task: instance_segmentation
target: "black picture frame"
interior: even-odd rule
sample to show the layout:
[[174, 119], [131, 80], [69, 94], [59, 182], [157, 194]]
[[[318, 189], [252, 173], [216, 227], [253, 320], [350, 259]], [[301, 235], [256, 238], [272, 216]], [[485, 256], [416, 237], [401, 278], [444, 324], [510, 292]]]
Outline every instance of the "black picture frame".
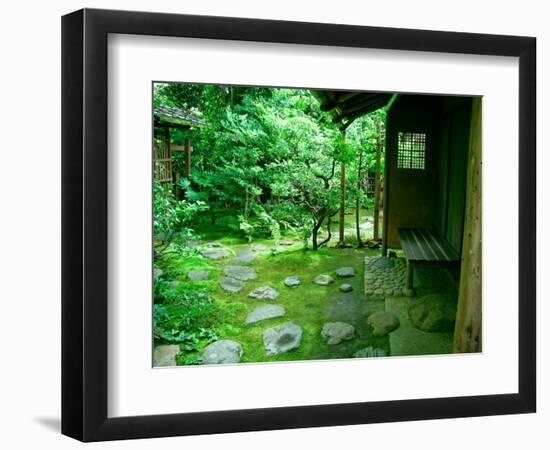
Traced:
[[[536, 93], [536, 38], [528, 37], [447, 32], [234, 18], [84, 9], [62, 17], [62, 433], [83, 441], [91, 441], [341, 425], [535, 412], [536, 404]], [[110, 33], [353, 47], [519, 57], [519, 236], [519, 290], [518, 294], [519, 360], [519, 393], [457, 397], [257, 409], [107, 418], [108, 381], [107, 334], [107, 197], [107, 38]]]

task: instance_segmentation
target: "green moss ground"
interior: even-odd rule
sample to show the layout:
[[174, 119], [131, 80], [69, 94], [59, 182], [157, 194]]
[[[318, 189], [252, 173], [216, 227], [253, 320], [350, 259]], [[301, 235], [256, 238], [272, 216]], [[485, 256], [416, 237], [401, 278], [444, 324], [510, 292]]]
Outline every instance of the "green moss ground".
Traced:
[[[159, 264], [164, 272], [163, 277], [168, 280], [180, 280], [180, 290], [208, 290], [221, 311], [214, 329], [220, 339], [232, 339], [242, 344], [244, 351], [242, 362], [256, 362], [348, 358], [356, 351], [372, 345], [389, 351], [389, 339], [385, 337], [374, 337], [366, 321], [367, 314], [375, 310], [383, 309], [384, 302], [364, 300], [363, 292], [364, 256], [376, 253], [370, 250], [324, 248], [317, 251], [303, 250], [301, 242], [297, 242], [280, 253], [260, 253], [252, 265], [258, 274], [258, 279], [246, 282], [243, 290], [236, 294], [226, 293], [218, 285], [224, 265], [230, 265], [229, 258], [213, 261], [197, 256], [183, 258], [172, 255], [165, 256]], [[292, 321], [303, 328], [303, 336], [301, 346], [294, 351], [270, 357], [266, 355], [262, 339], [263, 330], [282, 324], [287, 321]], [[258, 286], [273, 286], [281, 295], [273, 302], [283, 306], [287, 312], [284, 317], [263, 321], [253, 325], [245, 325], [246, 316], [256, 307], [269, 303], [248, 297], [248, 293]], [[356, 328], [356, 339], [333, 346], [327, 345], [321, 335], [321, 330], [324, 323], [338, 320], [352, 323]], [[218, 241], [235, 254], [251, 247], [244, 239], [226, 234], [208, 233], [201, 234], [206, 242]], [[210, 280], [191, 282], [186, 279], [187, 273], [194, 269], [208, 269], [211, 273]], [[330, 274], [337, 281], [329, 286], [319, 286], [313, 283], [313, 278], [320, 274]], [[355, 277], [343, 279], [336, 278], [335, 269], [347, 266], [355, 267]], [[200, 355], [207, 342], [202, 342], [198, 352], [183, 354], [178, 359], [178, 364], [184, 364]], [[298, 276], [302, 282], [300, 286], [289, 288], [283, 284], [283, 280], [290, 275]], [[350, 283], [354, 289], [352, 293], [340, 293], [339, 286], [343, 283]], [[273, 246], [275, 242], [267, 240], [253, 241]]]

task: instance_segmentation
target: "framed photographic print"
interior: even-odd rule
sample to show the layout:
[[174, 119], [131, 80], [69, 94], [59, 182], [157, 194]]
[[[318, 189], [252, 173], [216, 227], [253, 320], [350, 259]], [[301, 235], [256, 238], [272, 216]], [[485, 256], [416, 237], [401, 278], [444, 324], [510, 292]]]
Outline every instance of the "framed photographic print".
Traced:
[[62, 18], [62, 174], [63, 178], [62, 259], [62, 433], [84, 441], [92, 441], [535, 412], [536, 401], [535, 320], [536, 255], [535, 140], [536, 133], [535, 80], [536, 43], [535, 38], [308, 23], [83, 9]]

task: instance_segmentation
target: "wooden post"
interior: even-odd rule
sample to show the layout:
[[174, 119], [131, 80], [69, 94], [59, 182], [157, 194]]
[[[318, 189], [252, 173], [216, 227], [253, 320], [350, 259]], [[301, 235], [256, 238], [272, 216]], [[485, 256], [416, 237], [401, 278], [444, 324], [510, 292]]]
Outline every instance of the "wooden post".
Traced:
[[[346, 172], [346, 164], [342, 160], [341, 165], [340, 181], [341, 187], [341, 192], [339, 218], [339, 241], [338, 246], [345, 246], [344, 234], [345, 222], [345, 206]], [[346, 141], [346, 131], [345, 128], [342, 132], [342, 141], [344, 145]]]
[[457, 313], [454, 336], [454, 353], [477, 352], [482, 351], [482, 248], [482, 161], [481, 157], [482, 153], [482, 102], [481, 98], [473, 98], [472, 110], [466, 193], [465, 218], [463, 237], [462, 256]]
[[184, 142], [184, 148], [185, 166], [185, 170], [186, 178], [188, 179], [190, 178], [191, 164], [191, 156], [192, 148], [190, 144], [190, 139], [185, 137]]
[[375, 162], [375, 186], [374, 209], [374, 240], [379, 240], [379, 227], [380, 205], [380, 198], [381, 188], [380, 183], [381, 179], [380, 175], [381, 161], [381, 150], [382, 146], [381, 127], [381, 122], [379, 118], [376, 123], [377, 129], [377, 142]]

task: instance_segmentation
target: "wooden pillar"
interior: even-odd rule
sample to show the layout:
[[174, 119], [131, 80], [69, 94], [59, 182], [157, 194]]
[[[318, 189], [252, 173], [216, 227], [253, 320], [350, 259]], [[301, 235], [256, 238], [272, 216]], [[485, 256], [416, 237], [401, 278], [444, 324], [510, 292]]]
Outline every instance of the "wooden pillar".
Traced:
[[380, 174], [381, 162], [382, 137], [381, 134], [381, 121], [382, 120], [378, 119], [376, 124], [377, 128], [377, 142], [375, 162], [375, 186], [374, 209], [374, 234], [373, 236], [375, 240], [379, 240], [379, 226], [380, 204], [380, 196], [381, 188], [380, 184], [381, 178]]
[[190, 179], [191, 165], [191, 155], [192, 149], [189, 138], [185, 138], [184, 143], [184, 148], [185, 166], [185, 170], [186, 178]]
[[390, 112], [388, 111], [386, 116], [385, 129], [385, 158], [384, 179], [383, 202], [383, 233], [382, 237], [383, 241], [382, 246], [382, 256], [387, 256], [388, 252], [388, 229], [389, 207], [389, 192], [391, 187], [390, 184], [390, 175], [392, 160], [391, 150], [392, 152], [391, 128]]
[[474, 98], [472, 108], [466, 193], [465, 218], [463, 238], [461, 269], [457, 313], [454, 337], [454, 353], [477, 352], [482, 351], [482, 210], [482, 98]]
[[168, 182], [172, 181], [172, 171], [171, 156], [170, 135], [170, 131], [168, 127], [164, 128], [163, 140], [164, 148], [162, 156], [163, 160], [161, 168], [161, 176], [163, 180]]
[[[344, 246], [345, 244], [344, 236], [345, 220], [345, 201], [346, 179], [346, 164], [342, 160], [341, 165], [340, 179], [341, 191], [340, 205], [339, 218], [339, 246]], [[344, 145], [346, 141], [346, 131], [345, 128], [342, 132], [342, 141]]]

